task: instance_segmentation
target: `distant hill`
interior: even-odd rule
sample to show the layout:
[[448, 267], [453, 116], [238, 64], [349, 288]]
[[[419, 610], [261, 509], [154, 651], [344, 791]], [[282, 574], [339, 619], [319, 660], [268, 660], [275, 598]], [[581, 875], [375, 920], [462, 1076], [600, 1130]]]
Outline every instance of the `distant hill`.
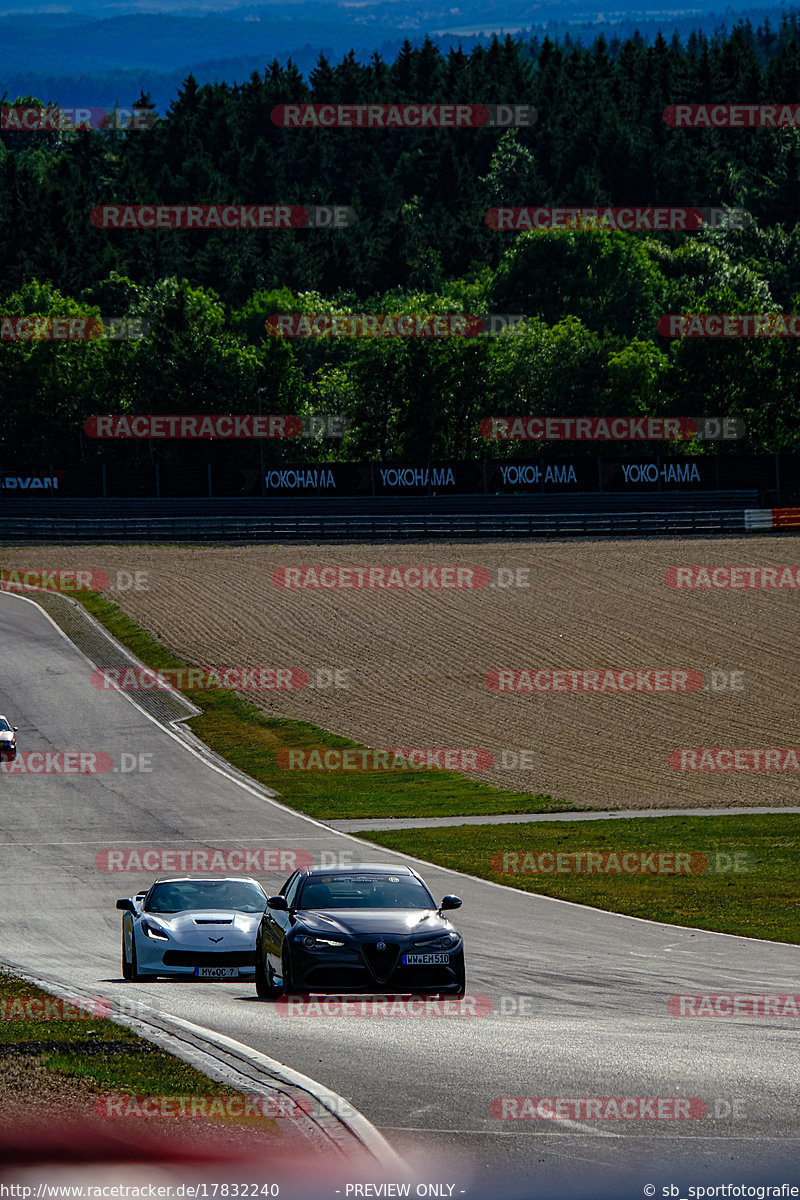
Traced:
[[200, 11], [184, 0], [153, 0], [150, 13], [144, 0], [133, 14], [123, 4], [106, 0], [82, 0], [79, 10], [51, 14], [11, 11], [0, 19], [2, 58], [0, 96], [32, 95], [66, 104], [128, 104], [142, 88], [149, 92], [159, 112], [164, 112], [191, 71], [199, 82], [242, 82], [277, 58], [283, 64], [290, 57], [306, 77], [322, 53], [336, 62], [352, 49], [363, 63], [377, 50], [386, 61], [393, 61], [405, 39], [418, 46], [427, 33], [443, 50], [460, 45], [466, 50], [496, 34], [526, 38], [548, 36], [591, 43], [599, 33], [623, 39], [638, 31], [649, 41], [660, 31], [669, 39], [675, 31], [685, 40], [693, 29], [712, 34], [747, 18], [755, 27], [768, 19], [774, 29], [790, 10], [780, 5], [756, 9], [742, 0], [721, 10], [701, 1], [697, 7], [667, 10], [662, 16], [622, 0], [615, 0], [613, 22], [602, 11], [589, 9], [585, 0], [569, 0], [565, 3], [527, 3], [512, 11], [506, 3], [435, 0], [423, 7], [367, 0], [341, 0], [337, 3], [303, 0], [288, 4], [240, 5], [233, 0], [219, 0], [216, 11]]

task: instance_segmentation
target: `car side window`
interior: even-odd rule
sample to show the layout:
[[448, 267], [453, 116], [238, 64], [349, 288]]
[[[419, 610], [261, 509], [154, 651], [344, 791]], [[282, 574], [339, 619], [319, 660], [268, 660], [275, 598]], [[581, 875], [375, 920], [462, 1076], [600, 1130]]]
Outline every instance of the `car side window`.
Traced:
[[300, 872], [296, 872], [287, 882], [280, 893], [286, 897], [287, 905], [290, 909], [294, 906], [294, 901], [296, 897], [298, 887], [300, 880]]

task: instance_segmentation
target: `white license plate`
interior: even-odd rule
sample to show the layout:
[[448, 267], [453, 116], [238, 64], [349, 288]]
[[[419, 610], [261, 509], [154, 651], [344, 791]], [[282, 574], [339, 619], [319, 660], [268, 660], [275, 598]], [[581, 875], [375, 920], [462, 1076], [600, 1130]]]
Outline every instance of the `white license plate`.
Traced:
[[402, 961], [403, 965], [435, 965], [440, 964], [449, 965], [450, 957], [449, 953], [407, 954], [402, 956]]
[[239, 967], [196, 967], [194, 971], [195, 977], [204, 978], [222, 979], [235, 978], [239, 977]]

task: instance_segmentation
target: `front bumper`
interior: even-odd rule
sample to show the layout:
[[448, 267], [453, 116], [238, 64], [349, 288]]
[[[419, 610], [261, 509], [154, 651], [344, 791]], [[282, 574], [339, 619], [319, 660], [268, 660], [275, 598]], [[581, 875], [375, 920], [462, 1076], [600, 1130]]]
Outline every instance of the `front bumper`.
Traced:
[[463, 985], [464, 969], [463, 945], [450, 952], [448, 964], [402, 965], [402, 954], [420, 954], [419, 948], [412, 945], [394, 945], [383, 961], [373, 952], [364, 953], [364, 947], [348, 947], [331, 951], [313, 951], [294, 944], [291, 949], [291, 981], [293, 993], [316, 992], [370, 994], [381, 992], [396, 994], [416, 993], [420, 994], [457, 993]]
[[243, 946], [236, 947], [228, 946], [217, 951], [188, 948], [160, 941], [142, 935], [137, 937], [137, 963], [140, 973], [169, 976], [193, 977], [196, 967], [209, 968], [238, 968], [238, 976], [232, 977], [253, 980], [255, 972], [255, 947]]

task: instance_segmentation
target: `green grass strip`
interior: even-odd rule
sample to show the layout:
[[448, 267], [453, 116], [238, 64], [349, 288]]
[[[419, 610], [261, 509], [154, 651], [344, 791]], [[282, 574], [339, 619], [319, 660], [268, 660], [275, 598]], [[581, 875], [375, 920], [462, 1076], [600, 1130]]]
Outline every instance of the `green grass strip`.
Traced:
[[[532, 892], [660, 922], [800, 945], [800, 816], [788, 813], [697, 817], [689, 816], [449, 827], [419, 830], [373, 831], [363, 835], [367, 841], [472, 875]], [[687, 861], [692, 873], [628, 873], [598, 868], [597, 860], [562, 858], [566, 871], [541, 871], [551, 863], [540, 855], [566, 855], [584, 851], [602, 855], [659, 852], [706, 856], [709, 866], [729, 866], [727, 871], [702, 870], [702, 860], [695, 856]], [[654, 859], [655, 867], [675, 865], [675, 861]], [[503, 867], [528, 868], [524, 873], [504, 872]], [[613, 866], [614, 859], [603, 858], [600, 866]]]
[[[196, 1095], [235, 1096], [236, 1090], [210, 1079], [188, 1064], [136, 1035], [129, 1029], [106, 1018], [86, 1014], [92, 1010], [73, 1006], [0, 967], [0, 1046], [21, 1046], [26, 1043], [63, 1043], [63, 1049], [48, 1048], [42, 1051], [43, 1061], [49, 1070], [65, 1076], [87, 1080], [101, 1092], [118, 1092], [133, 1095]], [[85, 1053], [82, 1044], [91, 1043], [92, 1053]], [[58, 1019], [40, 1019], [40, 1013], [49, 1018], [58, 1013]]]

